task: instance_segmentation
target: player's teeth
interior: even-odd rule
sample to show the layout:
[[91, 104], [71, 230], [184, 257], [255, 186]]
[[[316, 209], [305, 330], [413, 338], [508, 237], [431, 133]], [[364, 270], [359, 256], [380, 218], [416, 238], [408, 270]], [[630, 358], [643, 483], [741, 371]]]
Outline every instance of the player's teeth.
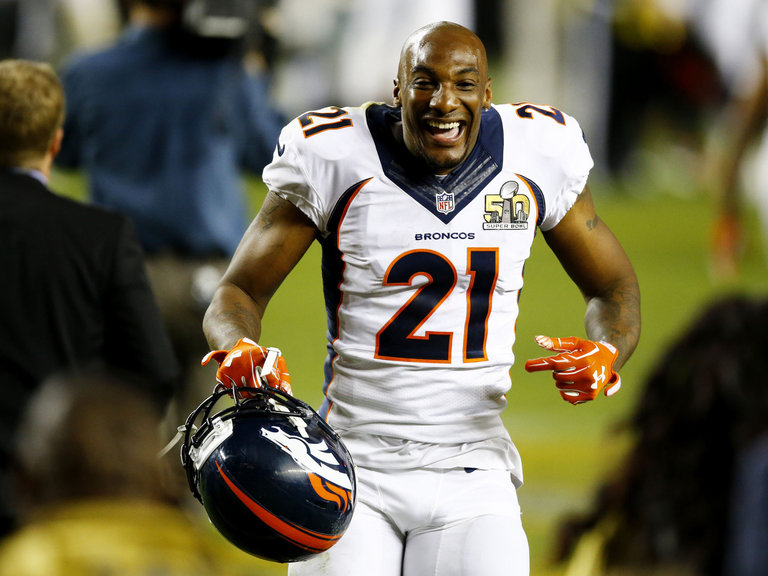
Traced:
[[459, 122], [446, 123], [430, 122], [431, 127], [443, 130], [447, 130], [454, 129], [459, 127]]

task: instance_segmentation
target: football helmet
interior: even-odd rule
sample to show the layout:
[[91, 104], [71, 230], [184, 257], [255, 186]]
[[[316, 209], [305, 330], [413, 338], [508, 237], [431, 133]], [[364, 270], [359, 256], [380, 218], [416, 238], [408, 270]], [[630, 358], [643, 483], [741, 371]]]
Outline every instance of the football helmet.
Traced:
[[337, 434], [309, 405], [281, 391], [270, 388], [224, 388], [220, 386], [186, 419], [181, 457], [192, 493], [202, 503], [211, 522], [224, 537], [241, 550], [267, 560], [279, 562], [298, 561], [329, 549], [342, 537], [352, 519], [356, 498], [356, 475], [352, 457]]

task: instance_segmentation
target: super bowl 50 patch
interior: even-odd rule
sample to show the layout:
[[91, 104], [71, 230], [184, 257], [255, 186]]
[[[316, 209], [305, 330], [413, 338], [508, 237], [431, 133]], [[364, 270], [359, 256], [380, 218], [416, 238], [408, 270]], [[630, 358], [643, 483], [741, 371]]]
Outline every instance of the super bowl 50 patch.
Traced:
[[528, 230], [528, 222], [530, 214], [531, 202], [528, 195], [520, 191], [520, 184], [516, 181], [512, 180], [504, 183], [501, 187], [498, 194], [489, 194], [485, 196], [485, 208], [483, 230]]

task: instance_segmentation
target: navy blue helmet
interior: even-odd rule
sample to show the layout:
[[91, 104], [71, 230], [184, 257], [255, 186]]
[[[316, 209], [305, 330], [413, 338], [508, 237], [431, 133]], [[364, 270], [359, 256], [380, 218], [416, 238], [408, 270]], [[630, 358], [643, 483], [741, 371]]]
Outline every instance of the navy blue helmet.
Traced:
[[301, 560], [330, 548], [341, 538], [351, 521], [356, 499], [356, 474], [351, 456], [337, 434], [309, 405], [283, 392], [266, 387], [254, 392], [254, 388], [216, 389], [187, 419], [181, 457], [192, 493], [203, 505], [211, 522], [224, 537], [243, 551], [270, 561], [289, 562]]

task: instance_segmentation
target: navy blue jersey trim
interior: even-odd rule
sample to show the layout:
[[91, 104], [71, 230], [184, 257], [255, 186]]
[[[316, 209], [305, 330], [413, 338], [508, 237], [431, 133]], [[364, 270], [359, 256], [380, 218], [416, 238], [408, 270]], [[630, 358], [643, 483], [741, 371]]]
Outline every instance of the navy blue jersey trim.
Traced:
[[[381, 104], [368, 107], [366, 113], [368, 123], [384, 173], [401, 189], [444, 223], [448, 223], [483, 190], [490, 180], [501, 171], [503, 160], [503, 126], [498, 112], [492, 108], [483, 111], [478, 142], [468, 158], [455, 170], [441, 180], [429, 171], [398, 142], [392, 133], [391, 125], [400, 119], [400, 109]], [[436, 197], [443, 193], [453, 194], [454, 209], [446, 214], [437, 210]]]
[[325, 238], [320, 240], [322, 251], [321, 265], [323, 288], [328, 328], [329, 356], [326, 363], [325, 372], [326, 379], [324, 387], [328, 387], [331, 377], [331, 364], [334, 352], [330, 345], [338, 335], [338, 308], [341, 302], [342, 293], [339, 287], [343, 276], [344, 263], [338, 245], [338, 236], [341, 222], [351, 201], [357, 193], [372, 178], [367, 178], [352, 185], [341, 195], [331, 214], [328, 224], [329, 233]]
[[536, 202], [539, 209], [537, 219], [536, 226], [539, 227], [543, 220], [546, 213], [546, 204], [544, 195], [540, 187], [532, 180], [520, 174], [517, 175], [524, 180], [530, 188], [535, 197]]

